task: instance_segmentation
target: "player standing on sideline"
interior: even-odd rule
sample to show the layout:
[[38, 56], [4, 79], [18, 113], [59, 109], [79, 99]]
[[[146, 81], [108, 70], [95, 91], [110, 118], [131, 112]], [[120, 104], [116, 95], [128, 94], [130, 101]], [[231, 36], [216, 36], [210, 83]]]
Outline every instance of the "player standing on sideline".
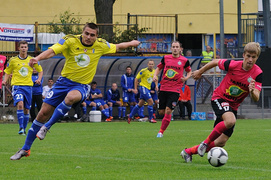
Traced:
[[36, 117], [36, 113], [35, 111], [36, 107], [34, 106], [38, 106], [37, 107], [38, 112], [41, 108], [43, 101], [42, 95], [43, 89], [42, 85], [43, 81], [43, 71], [38, 73], [34, 67], [33, 70], [32, 79], [34, 86], [33, 84], [32, 91], [32, 100], [30, 112], [31, 118], [32, 123]]
[[133, 74], [132, 73], [132, 68], [129, 66], [127, 66], [126, 69], [126, 74], [123, 74], [121, 77], [121, 83], [123, 94], [123, 104], [122, 111], [123, 117], [126, 117], [126, 109], [128, 102], [130, 106], [130, 112], [131, 114], [132, 110], [136, 104], [135, 95], [134, 83], [134, 79], [135, 79]]
[[153, 118], [156, 119], [156, 110], [158, 106], [159, 101], [158, 99], [156, 87], [156, 83], [154, 82], [152, 82], [150, 91], [151, 95], [152, 98], [154, 102], [153, 107]]
[[198, 70], [194, 71], [192, 75], [195, 80], [199, 79], [203, 73], [212, 68], [218, 66], [222, 70], [228, 71], [226, 75], [218, 87], [214, 90], [213, 95], [211, 101], [212, 107], [217, 117], [212, 131], [208, 137], [200, 144], [182, 151], [181, 155], [186, 162], [192, 162], [192, 154], [199, 154], [201, 157], [212, 148], [217, 146], [219, 147], [223, 147], [231, 136], [233, 132], [236, 121], [237, 115], [237, 111], [239, 106], [248, 95], [255, 101], [259, 100], [262, 83], [262, 70], [255, 64], [259, 56], [261, 51], [259, 43], [251, 42], [245, 46], [243, 56], [243, 61], [238, 61], [222, 59], [216, 59], [210, 62]]
[[[13, 86], [12, 89], [12, 94], [14, 102], [14, 106], [17, 106], [17, 115], [19, 126], [19, 130], [18, 134], [22, 135], [26, 134], [25, 130], [27, 126], [29, 119], [29, 109], [31, 108], [32, 98], [32, 85], [33, 87], [32, 76], [33, 68], [29, 66], [29, 62], [33, 58], [27, 54], [28, 50], [28, 43], [25, 41], [20, 41], [18, 44], [19, 55], [11, 58], [4, 72], [6, 73], [3, 81], [3, 85], [5, 85], [8, 80], [10, 76], [10, 74], [12, 74], [11, 85]], [[37, 71], [38, 72], [42, 72], [42, 68], [39, 64], [35, 64], [34, 66]]]
[[[160, 90], [158, 95], [159, 103], [159, 107], [158, 111], [160, 115], [164, 115], [162, 120], [162, 124], [160, 130], [157, 135], [158, 138], [163, 137], [164, 132], [168, 126], [171, 120], [172, 111], [176, 105], [178, 100], [180, 91], [183, 83], [189, 79], [192, 73], [190, 65], [188, 59], [180, 55], [181, 51], [180, 50], [180, 44], [177, 40], [171, 43], [171, 47], [172, 55], [165, 55], [162, 59], [160, 63], [157, 67], [154, 74], [153, 81], [157, 83], [158, 79], [157, 76], [163, 68], [163, 75], [162, 79], [160, 83]], [[187, 76], [183, 76], [184, 70], [187, 72]]]
[[[138, 104], [137, 104], [129, 115], [128, 118], [128, 123], [130, 124], [131, 119], [135, 114], [139, 112], [142, 106], [144, 106], [145, 101], [149, 102], [148, 103], [148, 106], [149, 122], [154, 123], [156, 123], [156, 120], [153, 119], [153, 101], [150, 92], [151, 86], [152, 80], [153, 82], [154, 68], [154, 62], [153, 60], [149, 60], [148, 65], [148, 67], [141, 70], [137, 75], [134, 82], [135, 93], [137, 93], [138, 89], [137, 91], [138, 80], [141, 79], [139, 90], [140, 92], [140, 99]], [[157, 81], [156, 82], [156, 90], [158, 90]]]
[[[74, 103], [83, 102], [87, 95], [89, 90], [88, 85], [92, 80], [95, 74], [100, 57], [105, 54], [111, 53], [115, 53], [116, 51], [130, 47], [135, 47], [139, 45], [139, 41], [135, 40], [118, 44], [111, 44], [104, 40], [105, 39], [98, 38], [98, 26], [93, 23], [87, 23], [84, 27], [81, 35], [66, 35], [57, 43], [36, 57], [30, 60], [30, 65], [36, 64], [41, 60], [50, 58], [57, 54], [62, 53], [66, 59], [61, 75], [44, 101], [41, 109], [31, 127], [29, 130], [24, 146], [14, 155], [9, 159], [14, 160], [19, 160], [21, 157], [30, 155], [30, 149], [37, 136], [40, 140], [44, 139], [47, 132], [54, 123], [55, 123], [69, 111]], [[49, 119], [49, 120], [45, 125], [44, 123]]]

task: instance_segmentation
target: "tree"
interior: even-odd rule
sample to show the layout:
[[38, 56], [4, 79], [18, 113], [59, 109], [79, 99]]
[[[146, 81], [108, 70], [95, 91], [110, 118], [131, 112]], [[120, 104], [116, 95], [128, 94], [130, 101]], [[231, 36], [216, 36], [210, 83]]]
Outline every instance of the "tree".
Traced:
[[99, 26], [100, 34], [107, 34], [108, 38], [107, 40], [110, 41], [112, 41], [113, 35], [113, 26], [111, 25], [101, 25], [104, 24], [112, 24], [113, 22], [113, 5], [115, 2], [115, 0], [94, 0], [94, 5], [96, 17], [96, 23], [100, 25]]
[[[64, 12], [59, 14], [59, 21], [52, 20], [54, 21], [50, 22], [49, 23], [49, 32], [52, 33], [58, 33], [62, 32], [65, 34], [79, 34], [82, 32], [82, 28], [80, 26], [80, 22], [81, 18], [77, 18], [73, 17], [74, 13], [71, 13], [70, 10], [68, 10]], [[56, 15], [55, 17], [57, 17]]]

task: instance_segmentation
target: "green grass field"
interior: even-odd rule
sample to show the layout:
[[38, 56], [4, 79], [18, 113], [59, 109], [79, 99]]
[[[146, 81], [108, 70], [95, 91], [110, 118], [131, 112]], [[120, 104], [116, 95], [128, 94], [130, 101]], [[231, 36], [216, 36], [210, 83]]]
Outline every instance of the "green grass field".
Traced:
[[18, 124], [0, 124], [0, 179], [6, 180], [7, 179], [229, 179], [271, 179], [271, 158], [270, 147], [271, 120], [237, 120], [235, 131], [225, 148], [229, 155], [227, 164], [219, 168], [212, 167], [207, 160], [207, 154], [202, 159], [199, 155], [193, 156], [193, 162], [188, 164], [183, 161], [179, 154], [183, 148], [197, 144], [207, 137], [213, 126], [213, 121], [210, 120], [206, 121], [172, 121], [165, 133], [163, 138], [155, 138], [161, 124], [161, 120], [156, 124], [152, 124], [145, 122], [132, 122], [128, 125], [126, 122], [98, 123], [58, 123], [53, 126], [44, 141], [36, 140], [31, 150], [31, 155], [18, 161], [12, 161], [8, 159], [24, 144], [25, 136], [17, 136]]

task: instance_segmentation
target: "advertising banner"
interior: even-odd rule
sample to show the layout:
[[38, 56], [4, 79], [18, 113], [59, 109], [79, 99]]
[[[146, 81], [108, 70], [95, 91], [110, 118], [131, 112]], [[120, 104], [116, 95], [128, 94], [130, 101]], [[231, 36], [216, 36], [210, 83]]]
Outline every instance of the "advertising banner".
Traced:
[[20, 41], [25, 40], [23, 41], [31, 42], [33, 41], [33, 37], [34, 25], [13, 24], [8, 24], [0, 23], [0, 41]]

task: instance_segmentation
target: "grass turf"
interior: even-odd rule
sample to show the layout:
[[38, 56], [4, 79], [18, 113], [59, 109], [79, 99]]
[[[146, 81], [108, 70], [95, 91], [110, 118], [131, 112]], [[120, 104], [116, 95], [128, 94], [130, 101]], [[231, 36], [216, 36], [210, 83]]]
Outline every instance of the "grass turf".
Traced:
[[179, 155], [182, 149], [186, 147], [190, 147], [201, 142], [212, 131], [213, 121], [172, 121], [164, 134], [164, 138], [155, 138], [161, 124], [161, 121], [155, 124], [141, 122], [131, 122], [131, 125], [124, 122], [102, 123], [56, 123], [43, 141], [36, 140], [31, 150], [31, 155], [18, 161], [12, 161], [8, 159], [24, 144], [25, 136], [17, 136], [18, 124], [0, 124], [0, 179], [230, 179], [270, 179], [271, 175], [271, 155], [269, 147], [270, 144], [271, 120], [237, 120], [235, 131], [225, 147], [229, 155], [229, 159], [226, 165], [219, 168], [212, 167], [207, 160], [207, 154], [202, 158], [197, 155], [193, 156], [193, 162], [188, 164], [184, 162]]

